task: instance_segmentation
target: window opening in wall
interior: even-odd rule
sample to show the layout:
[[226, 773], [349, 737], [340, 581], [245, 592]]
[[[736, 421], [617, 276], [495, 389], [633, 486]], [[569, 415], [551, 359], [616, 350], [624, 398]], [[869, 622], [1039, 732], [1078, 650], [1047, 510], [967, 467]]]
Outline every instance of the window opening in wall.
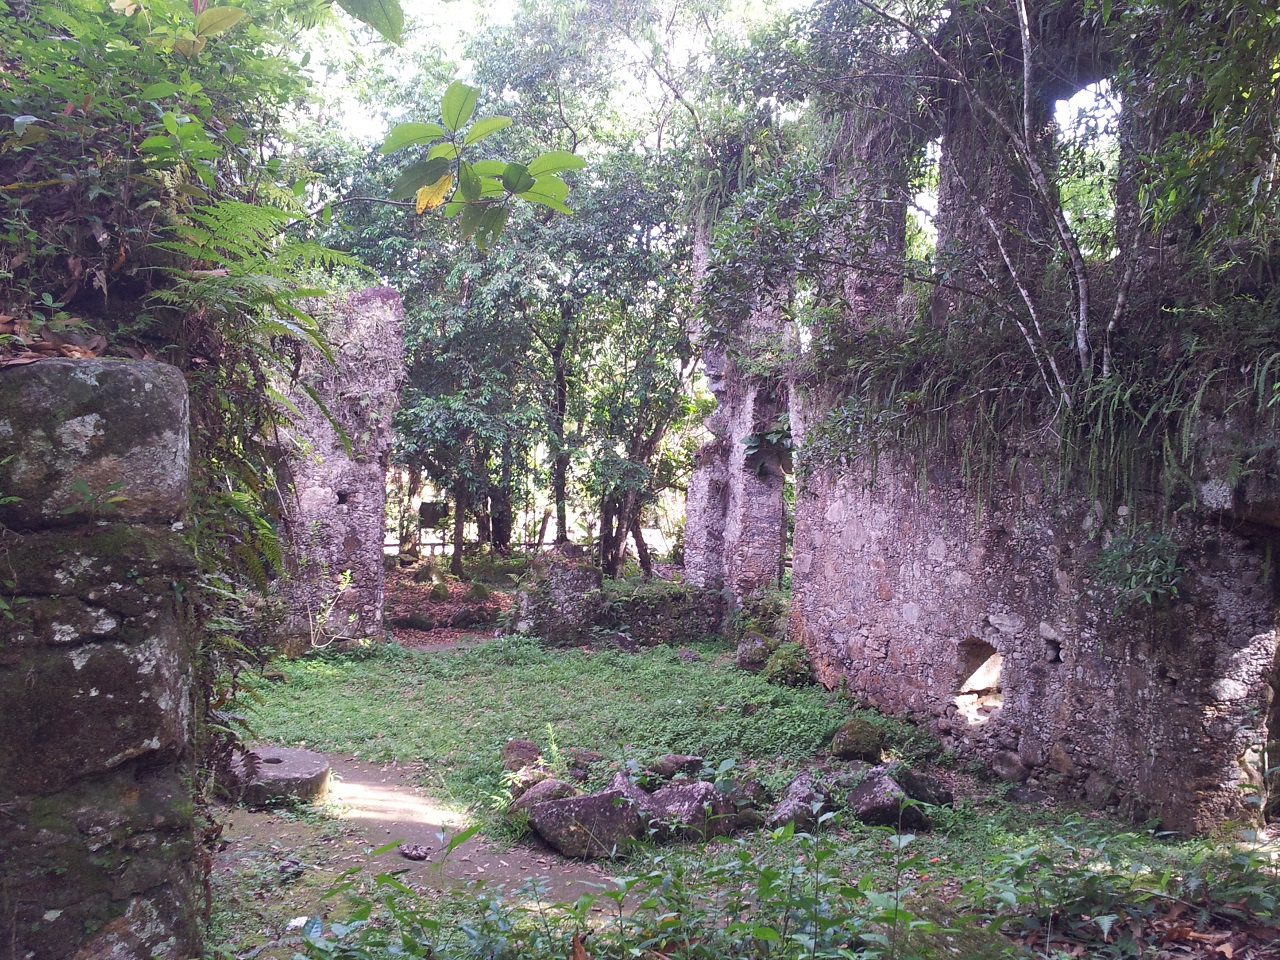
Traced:
[[1002, 665], [1002, 656], [992, 645], [976, 638], [971, 638], [960, 645], [960, 667], [961, 683], [954, 701], [960, 715], [970, 724], [976, 725], [985, 723], [999, 712], [1003, 705], [1004, 699], [1001, 681]]
[[339, 491], [337, 494], [337, 502], [339, 505], [348, 503], [350, 497], [350, 493], [346, 491]]
[[1115, 192], [1119, 159], [1117, 127], [1120, 113], [1119, 97], [1106, 80], [1083, 87], [1072, 96], [1055, 102], [1055, 147], [1063, 211], [1077, 236], [1082, 252], [1091, 259], [1107, 260], [1117, 255]]

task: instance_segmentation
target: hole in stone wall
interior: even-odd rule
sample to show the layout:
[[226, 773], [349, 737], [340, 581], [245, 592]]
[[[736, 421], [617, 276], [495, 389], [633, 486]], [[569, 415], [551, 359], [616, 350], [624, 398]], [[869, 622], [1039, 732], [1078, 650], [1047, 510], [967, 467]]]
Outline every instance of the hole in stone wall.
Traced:
[[1059, 642], [1052, 640], [1046, 640], [1046, 660], [1050, 663], [1058, 663], [1062, 662], [1061, 645]]
[[351, 494], [347, 491], [339, 491], [337, 494], [337, 502], [339, 505], [348, 503]]
[[961, 644], [959, 650], [961, 683], [954, 702], [960, 714], [969, 724], [983, 724], [996, 715], [1003, 706], [1004, 698], [1001, 682], [1002, 656], [992, 645], [978, 638], [970, 638]]

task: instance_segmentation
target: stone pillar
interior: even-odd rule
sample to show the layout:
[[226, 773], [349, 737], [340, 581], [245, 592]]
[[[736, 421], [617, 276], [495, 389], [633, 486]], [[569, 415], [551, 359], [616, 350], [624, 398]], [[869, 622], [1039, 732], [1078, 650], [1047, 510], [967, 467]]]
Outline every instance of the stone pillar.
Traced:
[[[286, 579], [280, 591], [288, 608], [283, 632], [288, 646], [339, 639], [383, 639], [386, 475], [393, 436], [393, 419], [403, 378], [402, 304], [396, 291], [382, 286], [315, 304], [314, 312], [332, 349], [333, 363], [314, 349], [306, 349], [296, 383], [285, 391], [297, 412], [289, 411], [284, 450], [289, 487], [286, 496]], [[322, 409], [302, 385], [310, 389], [326, 408]], [[340, 424], [350, 448], [335, 427]]]
[[193, 873], [194, 832], [188, 787], [193, 636], [184, 615], [186, 586], [195, 568], [176, 522], [188, 504], [188, 399], [180, 371], [158, 363], [56, 359], [0, 370], [0, 496], [0, 638], [0, 957], [26, 960], [188, 958], [200, 953]]
[[749, 378], [719, 349], [704, 350], [704, 363], [719, 407], [706, 423], [714, 438], [698, 450], [687, 494], [685, 542], [685, 573], [692, 584], [707, 589], [721, 586], [735, 607], [752, 594], [778, 585], [785, 546], [784, 474], [778, 456], [765, 452], [750, 452], [744, 440], [770, 427], [787, 407], [784, 387]]

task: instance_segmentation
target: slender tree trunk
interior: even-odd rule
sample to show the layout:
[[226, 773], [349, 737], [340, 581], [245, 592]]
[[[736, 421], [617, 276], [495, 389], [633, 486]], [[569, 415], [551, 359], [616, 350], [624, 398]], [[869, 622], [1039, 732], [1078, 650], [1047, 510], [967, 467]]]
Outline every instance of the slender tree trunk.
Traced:
[[550, 509], [545, 510], [541, 520], [535, 546], [535, 550], [540, 551], [545, 542], [548, 527], [552, 513]]
[[465, 543], [465, 521], [467, 509], [467, 493], [463, 481], [458, 481], [454, 488], [455, 500], [455, 512], [453, 528], [453, 553], [450, 564], [450, 573], [460, 578], [463, 574], [463, 554]]
[[636, 545], [638, 559], [643, 575], [648, 578], [653, 576], [653, 568], [652, 557], [642, 533], [640, 511], [637, 511], [632, 521], [631, 528], [631, 535]]
[[570, 461], [569, 452], [565, 444], [565, 420], [567, 409], [568, 382], [566, 354], [567, 342], [567, 329], [562, 328], [562, 334], [557, 340], [552, 355], [554, 378], [554, 393], [551, 414], [551, 430], [554, 447], [554, 454], [552, 466], [552, 486], [556, 516], [556, 544], [568, 542], [567, 521], [567, 479]]

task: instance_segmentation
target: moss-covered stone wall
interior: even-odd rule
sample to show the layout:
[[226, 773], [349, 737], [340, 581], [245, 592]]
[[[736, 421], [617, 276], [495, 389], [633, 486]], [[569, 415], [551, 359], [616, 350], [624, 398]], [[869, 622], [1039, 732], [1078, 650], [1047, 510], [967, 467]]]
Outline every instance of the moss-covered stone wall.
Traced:
[[188, 769], [194, 637], [185, 620], [183, 596], [194, 565], [180, 535], [188, 494], [187, 387], [177, 369], [154, 363], [97, 360], [50, 360], [0, 371], [0, 493], [0, 605], [0, 955], [42, 960], [73, 957], [184, 958], [199, 955], [199, 939], [193, 867], [195, 852]]

